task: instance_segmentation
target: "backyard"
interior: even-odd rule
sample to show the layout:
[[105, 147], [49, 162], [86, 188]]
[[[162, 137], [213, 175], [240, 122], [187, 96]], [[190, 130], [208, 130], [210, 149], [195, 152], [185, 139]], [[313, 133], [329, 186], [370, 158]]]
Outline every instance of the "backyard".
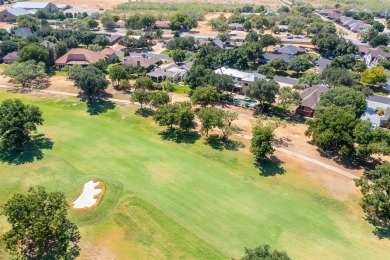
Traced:
[[[1, 181], [0, 186], [0, 205], [17, 192], [26, 192], [28, 187], [39, 185], [46, 187], [50, 191], [61, 191], [65, 193], [69, 204], [76, 199], [83, 184], [91, 178], [104, 182], [106, 189], [103, 199], [97, 208], [88, 212], [70, 211], [71, 218], [80, 227], [82, 236], [82, 259], [110, 259], [114, 258], [155, 259], [226, 259], [242, 256], [245, 247], [254, 247], [267, 242], [277, 249], [286, 250], [294, 259], [389, 259], [389, 239], [380, 239], [372, 233], [373, 227], [364, 220], [364, 216], [359, 206], [359, 193], [352, 181], [316, 165], [307, 163], [279, 152], [274, 155], [279, 159], [262, 164], [262, 170], [254, 166], [252, 157], [248, 150], [249, 144], [246, 139], [241, 140], [247, 147], [238, 151], [217, 150], [207, 145], [195, 134], [183, 140], [173, 139], [150, 119], [134, 115], [137, 106], [128, 105], [101, 104], [97, 107], [89, 107], [99, 115], [90, 116], [84, 103], [73, 97], [51, 96], [44, 94], [14, 94], [0, 88], [0, 101], [9, 98], [19, 98], [26, 102], [39, 106], [43, 111], [45, 122], [38, 130], [49, 140], [37, 141], [30, 152], [25, 154], [2, 156], [0, 166]], [[0, 217], [0, 232], [7, 230], [6, 219]]]

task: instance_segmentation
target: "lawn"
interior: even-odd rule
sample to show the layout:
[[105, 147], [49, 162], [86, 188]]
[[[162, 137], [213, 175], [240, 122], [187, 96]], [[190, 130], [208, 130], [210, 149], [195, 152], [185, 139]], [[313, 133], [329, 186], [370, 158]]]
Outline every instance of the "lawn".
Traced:
[[[45, 124], [38, 129], [53, 141], [52, 149], [44, 149], [40, 160], [28, 161], [34, 153], [19, 159], [23, 164], [0, 162], [0, 205], [17, 192], [26, 192], [29, 186], [41, 185], [52, 191], [63, 191], [69, 203], [77, 197], [84, 182], [92, 178], [105, 182], [106, 192], [100, 205], [91, 212], [71, 212], [70, 216], [81, 229], [82, 236], [83, 258], [93, 259], [97, 257], [124, 259], [229, 259], [243, 255], [243, 247], [252, 247], [265, 243], [286, 251], [295, 259], [390, 259], [389, 240], [380, 240], [372, 234], [372, 227], [364, 219], [358, 205], [358, 198], [353, 196], [340, 200], [331, 198], [305, 178], [305, 173], [287, 163], [282, 165], [287, 172], [280, 175], [266, 177], [260, 176], [258, 169], [254, 167], [251, 155], [246, 150], [236, 151], [222, 151], [211, 149], [201, 138], [193, 144], [163, 140], [159, 134], [163, 128], [157, 126], [151, 119], [133, 115], [136, 108], [118, 107], [93, 117], [86, 112], [85, 104], [75, 98], [65, 97], [52, 98], [8, 93], [0, 89], [0, 100], [17, 97], [39, 106], [44, 112]], [[7, 225], [4, 217], [0, 217], [0, 232], [6, 230]], [[267, 165], [267, 172], [271, 173], [277, 166]]]

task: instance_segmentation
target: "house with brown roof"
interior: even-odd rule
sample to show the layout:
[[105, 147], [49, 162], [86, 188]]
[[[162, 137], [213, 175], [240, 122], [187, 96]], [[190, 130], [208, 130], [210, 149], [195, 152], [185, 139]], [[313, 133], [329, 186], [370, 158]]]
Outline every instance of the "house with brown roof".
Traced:
[[109, 44], [110, 46], [114, 45], [120, 41], [123, 37], [124, 36], [118, 35], [109, 35], [111, 36], [106, 36], [107, 40], [108, 38]]
[[321, 95], [330, 89], [328, 87], [320, 86], [314, 86], [316, 87], [311, 87], [304, 90], [300, 95], [302, 99], [302, 101], [299, 107], [297, 108], [296, 113], [297, 114], [305, 116], [313, 117], [314, 114], [317, 109], [318, 104], [320, 100]]
[[157, 21], [154, 25], [154, 29], [170, 29], [170, 26], [169, 21]]
[[18, 52], [12, 52], [10, 53], [9, 53], [3, 57], [3, 62], [6, 64], [10, 64], [14, 63], [18, 56]]
[[126, 56], [128, 57], [124, 57], [121, 63], [122, 65], [126, 66], [135, 66], [145, 68], [145, 69], [153, 67], [161, 64], [163, 62], [159, 59], [143, 57], [134, 57]]
[[367, 66], [371, 66], [373, 67], [377, 66], [378, 62], [381, 60], [385, 59], [390, 60], [390, 53], [386, 52], [379, 48], [375, 48], [377, 49], [371, 49], [365, 54], [364, 59], [367, 65]]
[[67, 53], [56, 60], [55, 65], [56, 67], [61, 68], [67, 65], [76, 65], [87, 66], [94, 63], [98, 62], [100, 60], [104, 60], [108, 63], [111, 63], [115, 59], [114, 56], [116, 57], [115, 51], [113, 49], [107, 48], [99, 52], [95, 52], [87, 49], [81, 48], [73, 48], [67, 52]]

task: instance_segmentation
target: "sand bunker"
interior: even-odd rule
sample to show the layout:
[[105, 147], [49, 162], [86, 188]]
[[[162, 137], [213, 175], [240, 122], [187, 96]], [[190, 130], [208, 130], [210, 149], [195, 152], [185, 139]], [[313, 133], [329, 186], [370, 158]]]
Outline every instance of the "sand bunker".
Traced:
[[92, 179], [84, 184], [84, 186], [83, 190], [81, 194], [73, 203], [73, 208], [78, 209], [88, 208], [91, 207], [96, 204], [97, 200], [96, 196], [102, 192], [102, 189], [96, 189], [95, 187], [99, 185], [99, 182], [94, 182]]

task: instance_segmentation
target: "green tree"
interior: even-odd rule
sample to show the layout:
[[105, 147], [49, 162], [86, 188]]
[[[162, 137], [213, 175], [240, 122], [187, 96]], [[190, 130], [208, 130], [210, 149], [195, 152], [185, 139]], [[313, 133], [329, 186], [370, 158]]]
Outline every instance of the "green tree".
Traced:
[[166, 104], [170, 102], [170, 97], [167, 92], [163, 91], [155, 91], [157, 92], [152, 92], [150, 96], [150, 105], [153, 107], [157, 108]]
[[218, 122], [220, 122], [223, 115], [222, 114], [219, 109], [213, 108], [212, 108], [205, 107], [201, 108], [198, 114], [198, 116], [201, 122], [201, 130], [205, 135], [207, 138], [209, 135], [209, 131], [213, 128], [218, 126]]
[[249, 42], [257, 42], [259, 40], [259, 36], [256, 31], [252, 30], [249, 30], [246, 36], [245, 40]]
[[116, 25], [116, 24], [113, 18], [109, 16], [104, 16], [101, 20], [103, 26], [106, 30], [111, 31], [115, 29]]
[[321, 78], [325, 84], [326, 84], [331, 87], [335, 87], [343, 85], [344, 86], [352, 86], [356, 84], [358, 80], [359, 75], [355, 73], [349, 71], [345, 69], [335, 68], [328, 66], [322, 71], [321, 76]]
[[372, 85], [376, 85], [382, 83], [386, 83], [387, 81], [388, 76], [383, 67], [382, 66], [378, 66], [367, 70], [361, 73], [361, 82], [365, 84]]
[[387, 46], [389, 43], [389, 36], [386, 34], [380, 34], [374, 37], [369, 41], [369, 45], [374, 48], [380, 46]]
[[260, 122], [253, 126], [251, 144], [250, 151], [255, 157], [256, 161], [260, 161], [266, 159], [268, 156], [273, 154], [274, 150], [272, 146], [273, 141], [275, 140], [274, 129], [272, 125], [270, 124], [264, 124]]
[[108, 66], [107, 62], [103, 59], [99, 59], [98, 61], [90, 65], [91, 66], [92, 66], [100, 70], [101, 72], [106, 73], [107, 68]]
[[109, 45], [109, 41], [107, 37], [103, 35], [97, 35], [93, 41], [93, 44], [96, 44], [102, 47], [104, 47], [108, 45]]
[[207, 107], [205, 106], [211, 105], [213, 106], [219, 103], [220, 99], [220, 95], [217, 90], [213, 87], [209, 86], [205, 87], [199, 87], [194, 90], [192, 95], [191, 98], [191, 102], [194, 104], [200, 105], [203, 107]]
[[222, 33], [218, 35], [218, 37], [222, 42], [227, 43], [229, 42], [231, 37], [230, 34], [226, 33]]
[[195, 27], [197, 26], [197, 22], [195, 19], [188, 15], [183, 13], [178, 13], [174, 15], [173, 15], [170, 20], [170, 28], [173, 30], [179, 30], [186, 27], [190, 29]]
[[11, 150], [20, 148], [27, 142], [30, 140], [30, 133], [37, 131], [37, 125], [42, 125], [43, 122], [42, 113], [38, 106], [27, 105], [23, 104], [20, 99], [10, 100], [9, 99], [3, 101], [0, 105], [0, 130], [1, 144], [3, 147]]
[[295, 71], [297, 73], [303, 72], [311, 68], [313, 65], [306, 57], [302, 56], [296, 56], [289, 62], [288, 67], [288, 69], [291, 70]]
[[26, 62], [32, 60], [38, 63], [43, 62], [46, 66], [47, 68], [54, 63], [52, 59], [48, 48], [46, 48], [39, 44], [34, 43], [25, 46], [19, 51], [17, 61], [20, 62]]
[[245, 20], [245, 21], [242, 26], [243, 26], [244, 29], [248, 31], [252, 29], [253, 27], [252, 22], [249, 20]]
[[123, 80], [128, 79], [128, 75], [126, 70], [124, 66], [121, 65], [111, 66], [108, 72], [111, 80], [114, 85], [118, 85], [121, 80]]
[[152, 80], [150, 78], [146, 77], [141, 77], [137, 79], [134, 85], [135, 89], [139, 89], [140, 88], [148, 90], [153, 90], [154, 88], [154, 84]]
[[162, 32], [164, 31], [160, 29], [156, 29], [154, 32], [155, 37], [159, 39], [162, 38], [164, 32]]
[[90, 19], [87, 21], [87, 24], [88, 28], [93, 29], [98, 27], [99, 25], [99, 24], [96, 20]]
[[45, 70], [45, 64], [41, 62], [37, 64], [34, 60], [32, 60], [25, 62], [17, 62], [10, 65], [5, 68], [3, 74], [11, 78], [13, 83], [20, 84], [23, 88], [27, 88], [38, 87], [36, 88], [44, 87], [48, 84], [47, 77]]
[[264, 79], [259, 79], [261, 80], [255, 80], [254, 82], [250, 83], [248, 88], [246, 92], [246, 95], [251, 98], [253, 98], [259, 101], [260, 105], [264, 108], [264, 105], [273, 103], [275, 101], [275, 97], [279, 90], [279, 84], [273, 80], [268, 81]]
[[257, 70], [257, 72], [264, 75], [269, 79], [273, 79], [275, 75], [275, 72], [273, 68], [268, 64], [264, 64], [260, 66], [259, 66]]
[[360, 118], [364, 114], [366, 110], [366, 96], [361, 92], [348, 87], [339, 86], [339, 87], [333, 88], [326, 92], [322, 94], [319, 102], [318, 107], [328, 108], [332, 106], [336, 106], [336, 107], [344, 109], [354, 113], [356, 116], [356, 118]]
[[74, 80], [76, 86], [83, 91], [85, 95], [87, 95], [89, 101], [91, 101], [92, 97], [96, 96], [106, 89], [109, 83], [105, 78], [105, 74], [97, 68], [93, 66], [89, 66], [85, 68], [79, 68], [72, 72], [69, 76], [70, 80]]
[[357, 61], [353, 69], [355, 71], [359, 73], [360, 73], [366, 70], [367, 68], [367, 66], [365, 62], [363, 61]]
[[173, 59], [175, 63], [181, 63], [185, 60], [186, 56], [186, 51], [178, 49], [176, 50], [174, 50], [170, 52], [170, 57], [172, 57], [172, 59]]
[[65, 199], [64, 193], [58, 192], [46, 192], [42, 186], [36, 189], [30, 188], [27, 195], [20, 194], [16, 194], [8, 201], [3, 205], [3, 213], [11, 226], [11, 230], [2, 235], [1, 239], [5, 246], [8, 252], [20, 259], [74, 259], [79, 255], [80, 249], [78, 245], [80, 239], [80, 235], [77, 226], [67, 218], [68, 203]]
[[321, 81], [320, 76], [317, 74], [313, 72], [305, 72], [298, 80], [299, 83], [307, 83], [311, 88], [313, 84], [319, 84]]
[[372, 29], [373, 28], [379, 32], [383, 32], [385, 27], [381, 22], [375, 21], [374, 21], [372, 25]]
[[355, 56], [350, 54], [346, 55], [339, 56], [332, 60], [332, 61], [330, 64], [330, 66], [336, 68], [351, 69], [355, 66], [356, 62]]
[[299, 105], [301, 103], [302, 99], [298, 91], [294, 90], [290, 87], [284, 87], [279, 90], [279, 102], [281, 105], [284, 112], [286, 112], [289, 107], [293, 104], [295, 105]]
[[238, 119], [238, 113], [236, 112], [232, 112], [228, 111], [220, 110], [220, 113], [223, 115], [216, 118], [220, 120], [218, 121], [216, 126], [222, 131], [222, 138], [223, 140], [227, 140], [230, 135], [237, 133], [241, 130], [240, 129], [237, 125], [232, 124], [234, 123], [232, 122]]
[[176, 116], [177, 116], [178, 123], [177, 123], [180, 129], [186, 132], [187, 132], [195, 126], [194, 121], [195, 116], [193, 111], [192, 110], [191, 103], [189, 102], [178, 102], [175, 104], [178, 104], [180, 108]]
[[309, 127], [305, 133], [308, 136], [312, 137], [314, 143], [321, 149], [326, 152], [335, 152], [342, 156], [350, 156], [354, 154], [354, 139], [353, 132], [357, 124], [360, 119], [356, 119], [356, 114], [352, 111], [347, 110], [342, 107], [330, 106], [328, 109], [320, 108], [315, 114], [315, 119], [308, 122]]
[[386, 162], [384, 164], [376, 166], [376, 168], [372, 170], [365, 172], [364, 176], [356, 180], [355, 179], [356, 186], [361, 187], [361, 191], [363, 195], [361, 205], [364, 211], [367, 215], [369, 219], [373, 221], [375, 225], [381, 226], [386, 228], [390, 226], [390, 163]]
[[67, 45], [62, 41], [58, 42], [57, 42], [54, 48], [54, 50], [56, 58], [58, 58], [66, 54], [68, 51]]
[[153, 116], [153, 119], [162, 126], [168, 126], [171, 131], [173, 130], [173, 126], [178, 124], [178, 114], [180, 110], [180, 108], [179, 104], [175, 103], [170, 103], [172, 104], [165, 104], [159, 107], [158, 108], [155, 112]]
[[270, 66], [276, 70], [286, 70], [288, 65], [286, 61], [281, 58], [278, 57], [278, 58], [273, 59], [269, 64]]
[[132, 102], [136, 102], [140, 103], [141, 109], [143, 109], [143, 104], [150, 102], [150, 100], [151, 96], [149, 92], [142, 88], [137, 88], [139, 89], [135, 89], [131, 96], [131, 100]]
[[260, 246], [255, 248], [256, 249], [251, 249], [245, 248], [245, 253], [244, 257], [241, 258], [241, 260], [291, 260], [291, 259], [287, 254], [285, 251], [281, 251], [275, 250], [271, 251], [271, 249], [269, 245], [264, 245]]

